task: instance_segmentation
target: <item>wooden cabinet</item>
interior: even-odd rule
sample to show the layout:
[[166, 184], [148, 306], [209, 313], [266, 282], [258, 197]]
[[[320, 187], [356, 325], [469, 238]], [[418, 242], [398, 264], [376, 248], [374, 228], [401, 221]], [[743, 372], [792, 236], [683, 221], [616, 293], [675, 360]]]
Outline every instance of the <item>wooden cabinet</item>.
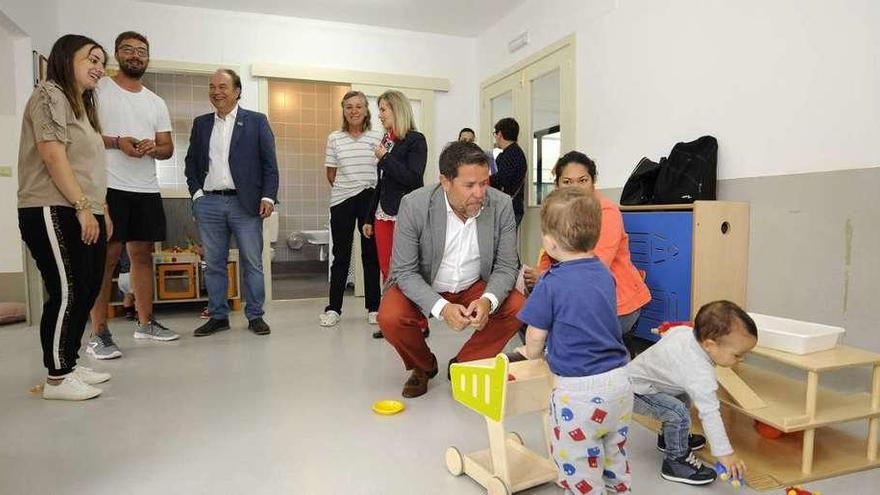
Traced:
[[632, 262], [644, 275], [652, 297], [650, 302], [643, 308], [635, 332], [638, 337], [656, 341], [659, 337], [651, 331], [664, 321], [691, 320], [702, 305], [715, 300], [727, 299], [745, 308], [748, 265], [749, 223], [749, 204], [740, 202], [714, 201], [699, 201], [686, 205], [621, 206], [624, 227], [628, 235]]

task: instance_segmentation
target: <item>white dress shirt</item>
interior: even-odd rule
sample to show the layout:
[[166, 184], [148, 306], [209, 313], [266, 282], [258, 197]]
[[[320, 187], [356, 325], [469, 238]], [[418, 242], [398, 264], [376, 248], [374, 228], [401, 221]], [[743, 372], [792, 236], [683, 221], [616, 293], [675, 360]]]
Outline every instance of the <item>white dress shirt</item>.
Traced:
[[[454, 211], [444, 193], [447, 215], [446, 235], [444, 253], [436, 276], [432, 284], [432, 288], [439, 293], [443, 292], [457, 293], [467, 289], [480, 279], [480, 257], [477, 228], [477, 216], [470, 218], [463, 222]], [[432, 307], [431, 314], [436, 318], [441, 319], [441, 311], [450, 302], [442, 298]], [[497, 297], [489, 292], [483, 294], [491, 303], [491, 311], [495, 310], [498, 305]]]
[[[236, 189], [232, 175], [229, 160], [231, 142], [236, 123], [237, 113], [240, 106], [236, 105], [223, 119], [215, 111], [213, 128], [209, 143], [209, 171], [204, 181], [203, 187], [193, 195], [193, 201], [204, 195], [204, 191], [211, 191]], [[264, 197], [260, 200], [275, 203], [272, 198]]]
[[235, 189], [235, 185], [233, 180], [229, 163], [229, 152], [238, 109], [238, 104], [223, 118], [214, 113], [214, 123], [209, 145], [209, 171], [204, 181], [204, 191]]

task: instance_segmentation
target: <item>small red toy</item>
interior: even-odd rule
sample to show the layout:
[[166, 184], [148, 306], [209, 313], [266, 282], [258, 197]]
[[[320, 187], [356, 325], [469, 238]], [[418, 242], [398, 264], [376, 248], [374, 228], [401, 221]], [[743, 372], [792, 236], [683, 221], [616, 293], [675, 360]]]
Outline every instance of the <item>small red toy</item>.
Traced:
[[804, 489], [800, 486], [790, 486], [785, 489], [785, 495], [821, 495], [819, 491], [812, 492]]
[[784, 432], [764, 423], [754, 419], [753, 428], [763, 437], [769, 439], [776, 439], [780, 438], [785, 434]]
[[693, 327], [693, 322], [689, 321], [664, 321], [655, 329], [654, 333], [662, 336], [670, 329], [674, 327], [681, 326], [686, 326]]

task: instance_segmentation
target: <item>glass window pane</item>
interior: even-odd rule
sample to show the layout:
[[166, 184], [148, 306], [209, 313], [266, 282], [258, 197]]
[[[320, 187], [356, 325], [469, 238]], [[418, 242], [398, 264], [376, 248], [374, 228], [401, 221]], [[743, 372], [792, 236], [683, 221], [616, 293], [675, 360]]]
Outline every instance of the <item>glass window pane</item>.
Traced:
[[560, 120], [560, 111], [561, 90], [560, 71], [557, 69], [531, 80], [531, 128], [529, 135], [532, 141], [531, 182], [531, 196], [537, 204], [541, 204], [542, 198], [548, 194], [554, 187], [551, 172], [554, 165], [560, 154], [561, 135]]

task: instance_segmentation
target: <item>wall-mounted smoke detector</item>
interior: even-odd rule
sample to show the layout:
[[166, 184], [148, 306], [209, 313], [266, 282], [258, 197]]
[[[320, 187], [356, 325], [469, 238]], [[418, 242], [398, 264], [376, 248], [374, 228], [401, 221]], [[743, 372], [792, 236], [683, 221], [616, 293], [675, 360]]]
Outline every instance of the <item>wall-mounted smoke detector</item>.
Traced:
[[508, 42], [508, 50], [510, 54], [520, 49], [529, 43], [529, 39], [528, 32], [526, 31], [517, 36]]

